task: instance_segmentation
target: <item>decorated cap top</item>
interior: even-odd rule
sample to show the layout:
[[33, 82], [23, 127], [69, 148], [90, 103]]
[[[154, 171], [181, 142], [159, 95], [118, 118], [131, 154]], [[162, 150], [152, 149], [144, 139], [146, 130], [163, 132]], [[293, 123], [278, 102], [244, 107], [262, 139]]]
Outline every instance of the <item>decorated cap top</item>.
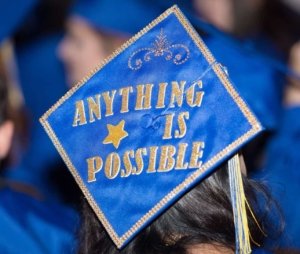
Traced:
[[87, 77], [69, 91], [41, 117], [41, 122], [61, 155], [97, 216], [118, 248], [123, 247], [137, 234], [183, 195], [234, 154], [247, 142], [259, 133], [262, 129], [261, 125], [235, 89], [221, 65], [216, 61], [201, 39], [179, 9], [175, 5], [161, 15], [128, 41], [99, 66]]

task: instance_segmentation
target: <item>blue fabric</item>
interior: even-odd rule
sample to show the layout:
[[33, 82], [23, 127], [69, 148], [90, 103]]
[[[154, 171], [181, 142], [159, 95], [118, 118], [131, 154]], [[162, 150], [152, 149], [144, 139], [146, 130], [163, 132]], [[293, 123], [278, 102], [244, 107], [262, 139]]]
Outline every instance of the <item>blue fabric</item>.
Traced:
[[283, 248], [296, 248], [300, 249], [300, 243], [299, 239], [300, 231], [300, 203], [298, 202], [300, 190], [300, 173], [299, 169], [300, 161], [300, 107], [291, 107], [284, 110], [282, 115], [280, 128], [270, 142], [267, 152], [267, 161], [265, 169], [258, 173], [253, 177], [264, 181], [270, 189], [275, 199], [279, 204], [283, 212], [286, 225], [284, 232], [281, 238], [280, 245]]
[[[118, 247], [122, 247], [136, 234], [196, 184], [202, 180], [263, 129], [249, 108], [242, 101], [220, 65], [216, 62], [204, 44], [192, 27], [184, 27], [177, 17], [183, 15], [175, 8], [160, 21], [99, 70], [82, 85], [72, 90], [41, 119], [48, 134], [60, 152], [99, 218]], [[142, 97], [137, 91], [139, 84], [153, 84], [150, 106], [139, 109], [135, 102]], [[177, 163], [164, 164], [163, 149], [167, 147], [179, 150], [185, 143], [187, 146], [183, 158], [184, 163], [177, 157]], [[172, 106], [172, 89], [176, 90], [173, 81], [186, 81], [182, 103], [176, 102]], [[203, 164], [193, 165], [190, 159], [193, 147], [198, 142], [203, 142], [203, 152], [196, 155], [196, 161]], [[120, 89], [128, 87], [128, 109], [122, 109], [126, 103], [120, 95]], [[113, 97], [113, 113], [108, 112], [103, 99], [108, 96]], [[166, 130], [168, 125], [166, 119], [174, 114], [174, 120], [170, 135]], [[88, 101], [99, 109], [99, 115], [94, 115], [88, 108]], [[98, 161], [97, 172], [94, 177], [87, 171], [95, 166], [95, 156]], [[168, 83], [165, 93], [159, 93], [162, 82]], [[157, 155], [150, 157], [150, 147], [157, 147]], [[163, 96], [163, 105], [157, 106], [159, 94]], [[179, 122], [181, 114], [188, 114], [184, 121]], [[197, 104], [193, 104], [197, 98], [202, 98]], [[138, 148], [145, 148], [140, 153], [136, 152]], [[120, 142], [114, 143], [112, 138], [116, 138]], [[110, 128], [118, 128], [115, 133]], [[153, 169], [150, 162], [154, 163]]]
[[151, 22], [155, 18], [168, 8], [175, 4], [177, 4], [182, 10], [192, 12], [192, 1], [178, 0], [129, 0], [125, 1], [119, 0], [112, 1], [108, 0], [76, 0], [70, 14], [79, 16], [89, 22], [95, 28], [112, 32], [132, 35], [136, 33]]
[[0, 252], [7, 254], [17, 254], [21, 253], [28, 254], [40, 254], [75, 253], [76, 248], [75, 232], [78, 221], [77, 216], [73, 210], [60, 206], [37, 200], [34, 198], [7, 188], [4, 188], [0, 190]]
[[18, 27], [29, 12], [35, 5], [37, 2], [37, 0], [1, 0], [0, 5], [0, 43], [6, 38], [10, 36], [17, 28]]
[[62, 38], [62, 34], [53, 34], [51, 35], [41, 37], [16, 48], [16, 60], [18, 71], [18, 78], [20, 83], [26, 106], [34, 120], [37, 120], [47, 108], [55, 102], [57, 98], [66, 92], [67, 88], [63, 65], [61, 61], [58, 59], [57, 48]]
[[235, 82], [238, 90], [251, 107], [255, 114], [259, 117], [266, 128], [272, 130], [278, 127], [281, 105], [282, 93], [285, 75], [293, 75], [287, 66], [276, 59], [270, 57], [264, 52], [262, 53], [258, 51], [254, 44], [250, 44], [245, 41], [240, 41], [229, 35], [219, 30], [210, 24], [198, 18], [190, 11], [186, 10], [186, 14], [193, 26], [206, 34], [203, 39], [208, 45], [215, 56], [228, 70], [230, 78]]
[[94, 27], [108, 32], [128, 34], [132, 35], [132, 34], [136, 33], [153, 20], [157, 16], [162, 12], [162, 8], [161, 8], [156, 5], [150, 0], [126, 0], [128, 1], [118, 0], [113, 1], [109, 0], [77, 0], [72, 10], [71, 11], [71, 15], [75, 15], [79, 16], [87, 21]]
[[258, 248], [260, 249], [254, 249], [252, 250], [252, 254], [272, 254], [272, 252], [267, 250], [262, 249]]
[[258, 55], [228, 42], [224, 48], [223, 40], [218, 40], [218, 38], [213, 36], [205, 36], [204, 40], [218, 61], [227, 68], [229, 76], [236, 85], [238, 90], [242, 96], [247, 102], [266, 128], [271, 129], [277, 129], [281, 108], [281, 104], [283, 84], [282, 75]]
[[59, 160], [59, 156], [44, 132], [38, 121], [43, 112], [53, 104], [57, 98], [63, 95], [67, 89], [62, 63], [58, 59], [57, 54], [57, 46], [61, 39], [61, 34], [54, 35], [43, 37], [17, 48], [16, 51], [16, 59], [18, 70], [18, 76], [25, 102], [26, 107], [31, 121], [29, 138], [30, 142], [23, 156], [20, 164], [11, 169], [6, 171], [6, 177], [34, 185], [49, 198], [53, 198], [55, 192], [47, 181], [49, 167]]

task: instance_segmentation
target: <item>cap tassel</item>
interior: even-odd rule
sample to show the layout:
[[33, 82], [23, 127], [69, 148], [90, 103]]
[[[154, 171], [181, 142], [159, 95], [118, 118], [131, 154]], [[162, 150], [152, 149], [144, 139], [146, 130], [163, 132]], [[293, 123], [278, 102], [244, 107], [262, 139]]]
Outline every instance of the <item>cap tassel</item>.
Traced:
[[236, 243], [236, 253], [243, 254], [247, 254], [251, 253], [250, 234], [248, 226], [247, 214], [246, 209], [246, 203], [245, 205], [246, 200], [244, 191], [241, 171], [240, 167], [240, 163], [238, 154], [235, 154], [228, 162], [228, 167], [230, 188], [232, 204], [233, 210], [235, 231]]

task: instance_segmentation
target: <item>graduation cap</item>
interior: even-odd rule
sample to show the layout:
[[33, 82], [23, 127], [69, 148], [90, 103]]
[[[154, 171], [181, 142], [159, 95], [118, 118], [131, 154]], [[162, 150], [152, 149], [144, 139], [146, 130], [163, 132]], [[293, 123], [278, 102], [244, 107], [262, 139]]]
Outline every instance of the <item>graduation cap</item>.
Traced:
[[158, 16], [163, 10], [161, 6], [154, 4], [152, 0], [129, 0], [125, 1], [121, 0], [116, 0], [112, 1], [108, 0], [77, 0], [74, 5], [71, 11], [71, 16], [78, 16], [86, 20], [92, 27], [108, 32], [122, 34], [131, 35], [136, 33], [153, 20], [153, 18]]
[[224, 69], [215, 59], [178, 7], [174, 6], [166, 11], [123, 45], [84, 79], [70, 90], [42, 116], [41, 122], [53, 143], [61, 155], [97, 216], [118, 248], [124, 247], [130, 240], [191, 189], [218, 168], [220, 164], [228, 160], [230, 185], [236, 232], [237, 250], [241, 253], [249, 253], [250, 247], [242, 182], [237, 153], [242, 146], [261, 132], [262, 126], [233, 85]]

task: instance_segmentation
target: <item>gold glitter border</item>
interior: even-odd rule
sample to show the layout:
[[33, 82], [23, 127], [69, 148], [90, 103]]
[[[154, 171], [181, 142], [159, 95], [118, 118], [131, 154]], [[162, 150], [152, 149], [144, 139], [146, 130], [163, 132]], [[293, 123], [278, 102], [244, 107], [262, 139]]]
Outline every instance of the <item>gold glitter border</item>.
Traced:
[[175, 197], [184, 189], [191, 184], [206, 171], [221, 160], [225, 156], [232, 152], [239, 146], [248, 140], [262, 130], [262, 127], [243, 100], [236, 91], [219, 65], [213, 65], [213, 70], [219, 78], [226, 89], [240, 109], [252, 127], [250, 130], [229, 145], [204, 164], [180, 184], [178, 185], [140, 219], [123, 235], [120, 237], [114, 230], [102, 211], [100, 206], [97, 204], [72, 163], [68, 155], [62, 146], [47, 120], [48, 117], [73, 94], [90, 79], [93, 75], [104, 67], [108, 63], [122, 52], [147, 32], [166, 18], [171, 14], [175, 14], [178, 19], [194, 42], [200, 50], [210, 65], [215, 62], [215, 60], [211, 53], [190, 23], [185, 17], [178, 7], [175, 5], [162, 14], [129, 40], [113, 53], [110, 57], [106, 59], [83, 79], [63, 96], [40, 118], [40, 121], [65, 163], [71, 172], [77, 183], [97, 216], [114, 242], [118, 248], [121, 248], [126, 241], [138, 230], [171, 199]]

